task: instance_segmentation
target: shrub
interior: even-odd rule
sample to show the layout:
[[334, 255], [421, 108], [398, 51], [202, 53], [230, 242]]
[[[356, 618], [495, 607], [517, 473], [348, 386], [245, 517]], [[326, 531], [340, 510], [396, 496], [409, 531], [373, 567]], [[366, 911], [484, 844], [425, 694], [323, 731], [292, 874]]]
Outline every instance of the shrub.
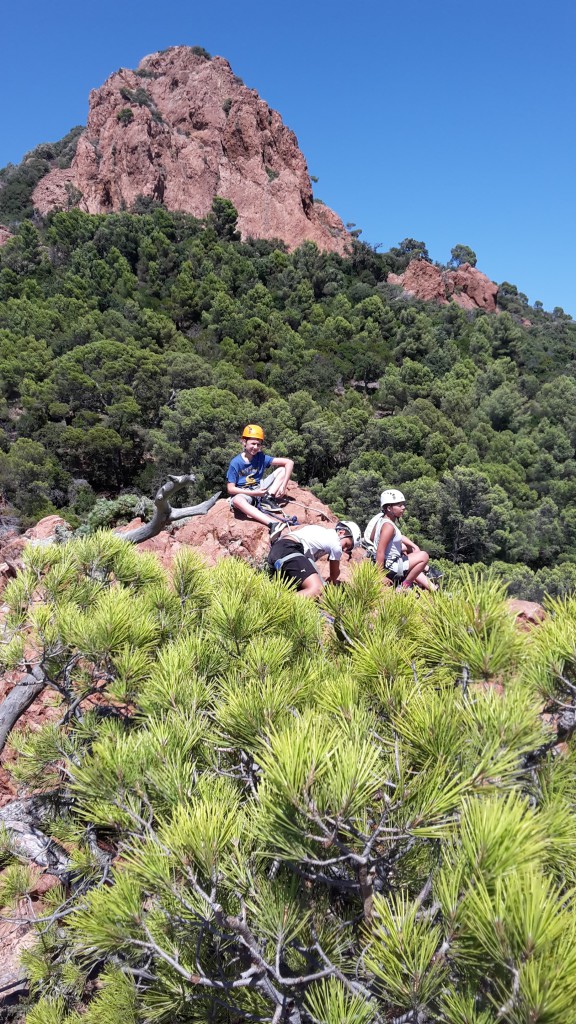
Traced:
[[[496, 1021], [503, 1006], [510, 1021], [572, 1022], [576, 988], [576, 915], [574, 906], [576, 765], [573, 750], [551, 757], [555, 732], [538, 717], [542, 692], [553, 707], [574, 706], [573, 603], [551, 605], [550, 626], [535, 639], [514, 629], [500, 586], [469, 574], [441, 604], [449, 658], [441, 656], [434, 599], [392, 592], [369, 561], [357, 568], [347, 588], [327, 588], [323, 605], [336, 618], [337, 630], [329, 628], [319, 608], [233, 558], [208, 569], [190, 549], [178, 555], [171, 580], [152, 555], [139, 553], [114, 535], [99, 533], [56, 548], [26, 548], [23, 571], [4, 591], [10, 640], [1, 648], [4, 664], [48, 673], [63, 711], [60, 720], [16, 737], [9, 769], [48, 808], [41, 822], [74, 872], [75, 888], [52, 897], [53, 923], [42, 921], [40, 943], [25, 958], [33, 985], [28, 1023], [116, 1020], [178, 1022], [272, 1019], [311, 1024], [365, 1024], [378, 1020]], [[16, 900], [30, 888], [25, 871], [11, 870], [5, 896]], [[486, 668], [492, 660], [500, 686], [486, 685]]]
[[200, 46], [191, 46], [190, 49], [192, 53], [207, 60], [211, 60], [212, 58], [211, 54], [204, 48]]

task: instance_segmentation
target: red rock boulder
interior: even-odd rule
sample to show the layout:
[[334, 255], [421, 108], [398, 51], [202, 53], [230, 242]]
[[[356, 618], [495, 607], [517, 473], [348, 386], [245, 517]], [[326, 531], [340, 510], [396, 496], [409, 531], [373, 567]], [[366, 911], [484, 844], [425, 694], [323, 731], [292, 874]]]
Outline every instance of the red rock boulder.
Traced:
[[451, 300], [464, 309], [483, 309], [489, 312], [497, 312], [497, 302], [498, 286], [484, 274], [466, 263], [456, 270], [444, 270], [424, 260], [412, 260], [402, 275], [388, 274], [388, 283], [400, 286], [406, 294], [411, 295], [423, 301], [434, 301], [444, 306]]

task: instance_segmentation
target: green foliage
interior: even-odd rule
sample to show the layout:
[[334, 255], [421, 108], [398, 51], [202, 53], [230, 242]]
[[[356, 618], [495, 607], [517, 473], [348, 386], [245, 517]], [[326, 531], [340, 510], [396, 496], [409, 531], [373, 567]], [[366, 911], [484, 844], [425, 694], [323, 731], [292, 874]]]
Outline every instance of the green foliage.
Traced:
[[449, 262], [449, 266], [456, 268], [465, 263], [472, 267], [475, 267], [477, 262], [477, 257], [475, 252], [468, 246], [462, 244], [458, 244], [451, 249], [451, 258]]
[[133, 111], [129, 107], [125, 107], [120, 110], [117, 114], [117, 120], [121, 123], [126, 125], [133, 121], [134, 117]]
[[39, 877], [39, 872], [26, 864], [14, 863], [3, 869], [0, 879], [0, 907], [13, 906], [23, 897], [27, 896], [33, 888]]
[[202, 57], [207, 60], [211, 60], [212, 58], [211, 54], [204, 48], [200, 46], [190, 46], [190, 51], [197, 56]]
[[[39, 226], [26, 220], [0, 252], [0, 483], [6, 501], [28, 521], [58, 509], [84, 520], [90, 508], [77, 498], [78, 479], [113, 501], [122, 493], [151, 495], [168, 473], [195, 469], [199, 499], [221, 488], [243, 422], [263, 422], [272, 453], [294, 457], [297, 477], [341, 514], [364, 523], [377, 508], [380, 490], [392, 484], [402, 487], [409, 501], [405, 529], [430, 555], [466, 563], [499, 564], [498, 572], [518, 596], [560, 595], [574, 590], [576, 470], [576, 394], [571, 366], [576, 330], [569, 317], [530, 308], [514, 285], [502, 285], [499, 317], [415, 302], [385, 284], [389, 271], [402, 271], [411, 259], [429, 259], [425, 243], [409, 238], [383, 255], [354, 240], [351, 255], [344, 259], [307, 243], [288, 254], [282, 242], [239, 238], [237, 212], [227, 198], [216, 197], [205, 221], [167, 211], [151, 197], [139, 197], [133, 211], [94, 217], [75, 209], [53, 213]], [[141, 87], [127, 92], [121, 118], [142, 105], [157, 116], [150, 95]], [[68, 158], [72, 139], [61, 149], [41, 146], [34, 157], [45, 169]], [[29, 161], [1, 173], [0, 205], [10, 197], [10, 183], [33, 166]], [[466, 246], [455, 246], [456, 259], [472, 259]]]
[[[50, 893], [47, 913], [64, 911], [26, 955], [33, 1004], [26, 1020], [66, 1024], [152, 1021], [199, 1022], [270, 1018], [285, 1005], [297, 1009], [301, 1024], [419, 1017], [457, 1022], [494, 1022], [503, 1006], [511, 1022], [542, 1019], [557, 1024], [573, 1019], [576, 934], [574, 911], [576, 763], [571, 739], [564, 754], [551, 750], [556, 735], [540, 716], [543, 696], [554, 707], [576, 709], [575, 599], [550, 601], [546, 623], [529, 635], [518, 630], [505, 605], [503, 583], [464, 569], [453, 575], [449, 592], [420, 599], [391, 591], [370, 561], [356, 567], [348, 588], [328, 588], [322, 601], [336, 619], [333, 631], [317, 606], [236, 559], [208, 569], [193, 550], [180, 552], [171, 581], [150, 555], [140, 554], [114, 534], [99, 532], [59, 547], [26, 549], [24, 570], [4, 591], [10, 642], [26, 639], [19, 657], [48, 675], [60, 711], [46, 727], [14, 734], [8, 767], [16, 779], [51, 801], [43, 827], [70, 855], [75, 888]], [[34, 882], [30, 868], [13, 861], [2, 873], [3, 901], [24, 897]]]
[[25, 218], [29, 218], [33, 215], [32, 194], [39, 181], [54, 168], [65, 168], [69, 167], [75, 154], [78, 139], [83, 130], [82, 125], [74, 128], [62, 139], [55, 143], [43, 143], [26, 155], [19, 166], [9, 165], [0, 170], [0, 221], [5, 224], [14, 224]]

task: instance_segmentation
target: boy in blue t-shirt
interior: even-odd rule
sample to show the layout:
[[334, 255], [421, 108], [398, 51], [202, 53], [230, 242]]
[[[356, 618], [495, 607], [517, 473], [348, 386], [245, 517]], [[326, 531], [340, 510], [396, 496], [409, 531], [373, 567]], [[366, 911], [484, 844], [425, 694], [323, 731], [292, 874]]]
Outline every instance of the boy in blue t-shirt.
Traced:
[[[264, 433], [261, 427], [255, 424], [248, 424], [244, 429], [242, 435], [243, 451], [230, 462], [227, 474], [227, 490], [231, 507], [267, 526], [278, 521], [256, 505], [254, 499], [262, 498], [260, 505], [273, 511], [279, 510], [280, 506], [275, 499], [283, 496], [294, 467], [292, 459], [267, 455], [261, 450], [264, 439]], [[272, 473], [263, 478], [265, 471], [270, 467], [275, 467]]]

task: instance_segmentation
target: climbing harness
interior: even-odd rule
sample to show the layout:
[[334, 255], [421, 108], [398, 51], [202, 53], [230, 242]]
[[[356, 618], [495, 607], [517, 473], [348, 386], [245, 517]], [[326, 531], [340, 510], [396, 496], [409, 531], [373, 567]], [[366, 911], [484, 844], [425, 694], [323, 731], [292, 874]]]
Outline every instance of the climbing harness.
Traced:
[[283, 522], [290, 526], [298, 525], [298, 518], [294, 515], [290, 516], [281, 510], [273, 510], [262, 505], [262, 499], [257, 499], [255, 503], [257, 508], [281, 522]]
[[282, 568], [284, 564], [297, 558], [304, 558], [311, 564], [318, 575], [324, 587], [325, 582], [318, 569], [314, 560], [309, 556], [307, 556], [302, 550], [300, 551], [291, 553], [275, 560], [274, 565], [275, 571], [279, 572]]
[[308, 510], [310, 510], [319, 514], [322, 520], [330, 522], [329, 516], [325, 514], [322, 510], [312, 506], [303, 503], [287, 496], [286, 497], [286, 502], [290, 504], [295, 504]]

